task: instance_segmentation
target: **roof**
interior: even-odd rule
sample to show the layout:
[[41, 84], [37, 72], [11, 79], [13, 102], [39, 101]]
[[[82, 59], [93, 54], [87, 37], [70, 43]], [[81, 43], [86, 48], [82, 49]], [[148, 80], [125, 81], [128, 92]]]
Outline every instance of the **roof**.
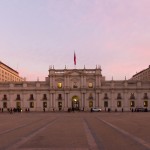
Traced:
[[0, 61], [0, 65], [1, 64], [5, 66], [11, 70], [17, 73], [18, 75], [18, 72], [5, 64], [4, 63]]
[[149, 69], [150, 69], [150, 64], [149, 67], [139, 72], [132, 76], [134, 77], [144, 72]]

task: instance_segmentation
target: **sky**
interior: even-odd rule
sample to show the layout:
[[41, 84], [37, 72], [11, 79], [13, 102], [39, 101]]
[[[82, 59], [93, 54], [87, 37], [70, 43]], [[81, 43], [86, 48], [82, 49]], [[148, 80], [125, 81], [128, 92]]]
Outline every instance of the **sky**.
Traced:
[[25, 77], [29, 81], [35, 81], [38, 79], [43, 82], [48, 75], [49, 66], [54, 65], [54, 69], [64, 69], [66, 64], [67, 69], [74, 69], [74, 51], [76, 54], [76, 69], [84, 69], [82, 68], [92, 69], [96, 68], [96, 65], [100, 65], [102, 69], [102, 75], [105, 76], [106, 80], [124, 80], [125, 78], [130, 79], [135, 73], [140, 71], [149, 67], [150, 63], [150, 8], [150, 0], [0, 0], [0, 60], [12, 68], [18, 71], [20, 76]]

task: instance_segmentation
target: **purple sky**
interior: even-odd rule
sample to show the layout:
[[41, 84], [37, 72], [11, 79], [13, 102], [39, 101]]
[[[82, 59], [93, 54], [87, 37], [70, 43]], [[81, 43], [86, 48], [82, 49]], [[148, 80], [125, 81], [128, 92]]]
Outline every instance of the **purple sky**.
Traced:
[[85, 68], [95, 68], [97, 64], [102, 66], [102, 73], [106, 78], [106, 80], [111, 80], [113, 75], [113, 80], [124, 80], [126, 75], [128, 80], [134, 74], [146, 68], [150, 65], [150, 6], [150, 0], [0, 0], [0, 61], [19, 71], [20, 75], [27, 78], [27, 80], [37, 80], [37, 76], [41, 80], [45, 80], [45, 77], [48, 76], [48, 70], [50, 65], [54, 65], [55, 69], [64, 69], [65, 65], [70, 69], [74, 69], [74, 63], [73, 59], [74, 51], [76, 52], [77, 62], [76, 68], [83, 68], [85, 64]]

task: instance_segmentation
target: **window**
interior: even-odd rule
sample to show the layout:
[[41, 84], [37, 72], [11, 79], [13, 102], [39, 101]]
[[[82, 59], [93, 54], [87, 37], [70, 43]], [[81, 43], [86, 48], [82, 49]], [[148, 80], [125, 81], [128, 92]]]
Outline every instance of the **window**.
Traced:
[[3, 100], [7, 100], [7, 95], [4, 94]]
[[34, 102], [30, 102], [30, 108], [34, 108]]
[[58, 107], [62, 107], [62, 102], [58, 102]]
[[7, 102], [3, 102], [3, 108], [7, 108]]
[[20, 96], [21, 95], [17, 94], [16, 100], [20, 100]]
[[108, 96], [106, 92], [104, 95], [104, 99], [108, 99]]
[[30, 100], [34, 100], [33, 94], [30, 94]]
[[62, 100], [62, 94], [58, 94], [58, 100]]
[[20, 102], [16, 102], [16, 108], [21, 108], [21, 103]]
[[88, 86], [89, 88], [93, 88], [93, 83], [89, 83]]
[[132, 93], [131, 92], [130, 99], [135, 99], [134, 93]]
[[118, 92], [117, 99], [122, 99], [120, 92], [119, 94]]
[[130, 107], [135, 107], [135, 102], [133, 101], [130, 102]]
[[77, 83], [78, 82], [74, 82], [73, 84], [73, 88], [78, 88]]
[[59, 112], [62, 108], [62, 102], [58, 102]]
[[147, 93], [144, 93], [144, 97], [142, 98], [147, 99], [148, 99], [148, 97]]
[[148, 101], [144, 101], [143, 105], [144, 107], [148, 107]]
[[106, 101], [104, 101], [104, 107], [108, 107], [108, 102]]
[[47, 95], [45, 94], [43, 94], [43, 100], [47, 100]]
[[93, 107], [93, 101], [89, 101], [89, 106], [90, 108]]
[[57, 85], [58, 88], [62, 88], [62, 83], [60, 81]]
[[43, 102], [43, 108], [47, 108], [47, 102]]
[[89, 99], [93, 99], [92, 93], [89, 94]]
[[117, 101], [117, 107], [121, 107], [121, 101]]

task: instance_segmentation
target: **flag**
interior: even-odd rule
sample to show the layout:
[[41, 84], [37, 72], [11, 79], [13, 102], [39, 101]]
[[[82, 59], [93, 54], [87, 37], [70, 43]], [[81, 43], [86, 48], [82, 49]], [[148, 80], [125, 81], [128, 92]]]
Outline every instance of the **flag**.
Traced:
[[76, 55], [74, 51], [74, 65], [76, 65]]

